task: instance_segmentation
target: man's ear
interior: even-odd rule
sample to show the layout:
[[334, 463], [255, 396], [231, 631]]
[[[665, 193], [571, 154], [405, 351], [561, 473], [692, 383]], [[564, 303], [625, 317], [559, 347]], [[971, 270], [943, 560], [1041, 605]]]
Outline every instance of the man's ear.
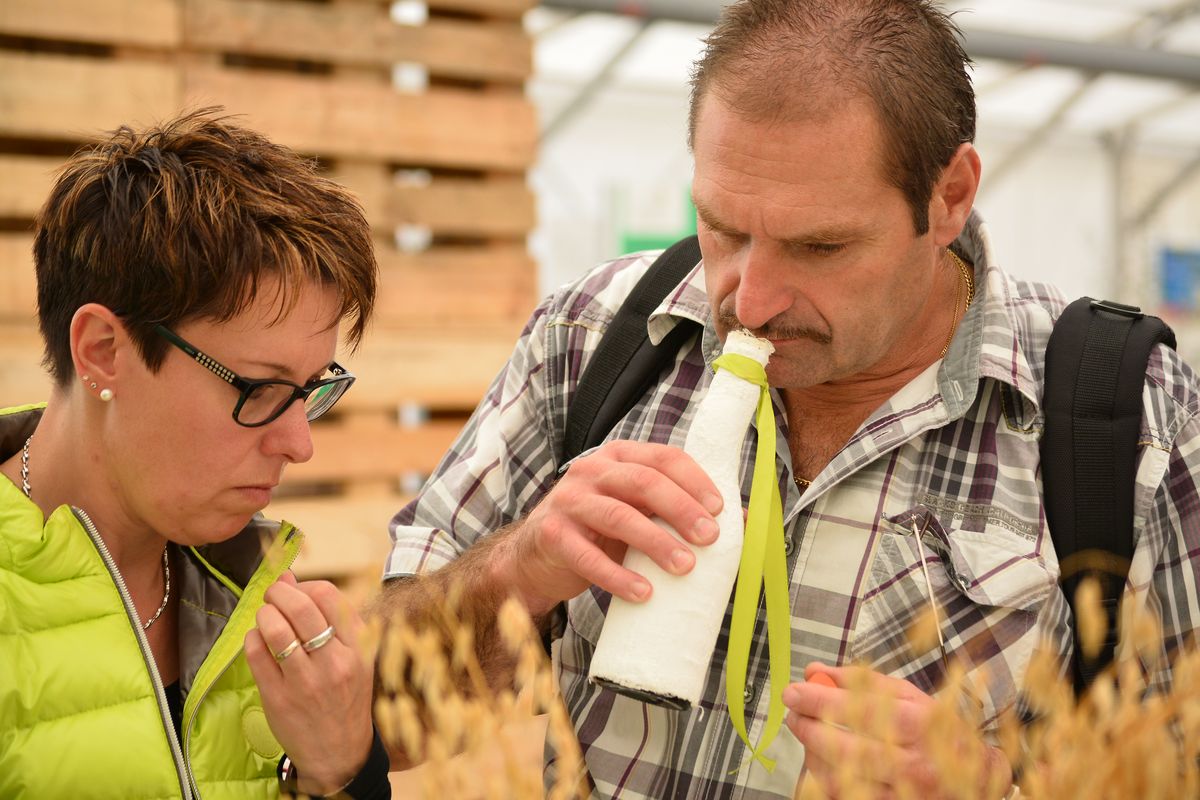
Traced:
[[977, 151], [971, 143], [962, 143], [933, 187], [930, 203], [930, 230], [937, 246], [946, 246], [955, 240], [965, 226], [974, 202], [981, 176], [981, 162]]
[[70, 344], [73, 363], [79, 377], [88, 376], [84, 389], [95, 396], [104, 388], [113, 389], [118, 380], [117, 355], [122, 346], [129, 341], [123, 325], [114, 313], [105, 306], [95, 303], [88, 303], [77, 309], [70, 324]]

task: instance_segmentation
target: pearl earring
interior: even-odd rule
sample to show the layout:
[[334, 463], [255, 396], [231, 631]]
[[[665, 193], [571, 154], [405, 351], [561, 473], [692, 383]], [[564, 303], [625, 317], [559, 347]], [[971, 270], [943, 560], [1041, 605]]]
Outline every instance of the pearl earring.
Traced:
[[114, 395], [113, 391], [109, 388], [106, 387], [100, 391], [99, 396], [100, 399], [105, 402], [109, 402], [113, 399]]

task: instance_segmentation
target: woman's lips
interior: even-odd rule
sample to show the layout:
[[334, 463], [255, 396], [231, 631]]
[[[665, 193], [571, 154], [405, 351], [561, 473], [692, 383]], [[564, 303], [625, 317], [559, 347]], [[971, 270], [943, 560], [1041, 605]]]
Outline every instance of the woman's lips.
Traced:
[[263, 484], [261, 485], [243, 486], [237, 487], [237, 491], [258, 507], [265, 507], [270, 501], [272, 492], [276, 484]]

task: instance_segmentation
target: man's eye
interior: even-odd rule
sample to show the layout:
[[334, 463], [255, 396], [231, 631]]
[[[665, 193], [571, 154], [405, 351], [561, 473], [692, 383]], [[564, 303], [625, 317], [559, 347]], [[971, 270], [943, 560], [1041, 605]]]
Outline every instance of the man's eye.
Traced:
[[712, 227], [706, 223], [701, 223], [709, 235], [723, 245], [735, 245], [740, 243], [746, 239], [745, 235]]
[[817, 255], [832, 255], [840, 252], [844, 250], [846, 245], [839, 243], [814, 243], [805, 244], [806, 249], [810, 252]]

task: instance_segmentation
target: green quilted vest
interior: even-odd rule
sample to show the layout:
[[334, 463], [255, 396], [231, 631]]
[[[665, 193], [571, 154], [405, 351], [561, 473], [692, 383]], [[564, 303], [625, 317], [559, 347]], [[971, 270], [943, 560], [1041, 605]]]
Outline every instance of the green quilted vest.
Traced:
[[[279, 794], [274, 770], [283, 751], [268, 728], [260, 699], [242, 651], [244, 636], [253, 626], [266, 589], [294, 561], [303, 537], [294, 527], [255, 520], [232, 541], [199, 548], [184, 548], [172, 571], [172, 592], [179, 585], [180, 681], [186, 695], [180, 745], [176, 740], [158, 677], [149, 667], [149, 648], [113, 577], [107, 552], [84, 512], [63, 505], [43, 523], [40, 510], [10, 481], [0, 477], [0, 798], [119, 798], [123, 800], [158, 798], [276, 798]], [[0, 462], [17, 451], [40, 415], [40, 406], [0, 411]]]

